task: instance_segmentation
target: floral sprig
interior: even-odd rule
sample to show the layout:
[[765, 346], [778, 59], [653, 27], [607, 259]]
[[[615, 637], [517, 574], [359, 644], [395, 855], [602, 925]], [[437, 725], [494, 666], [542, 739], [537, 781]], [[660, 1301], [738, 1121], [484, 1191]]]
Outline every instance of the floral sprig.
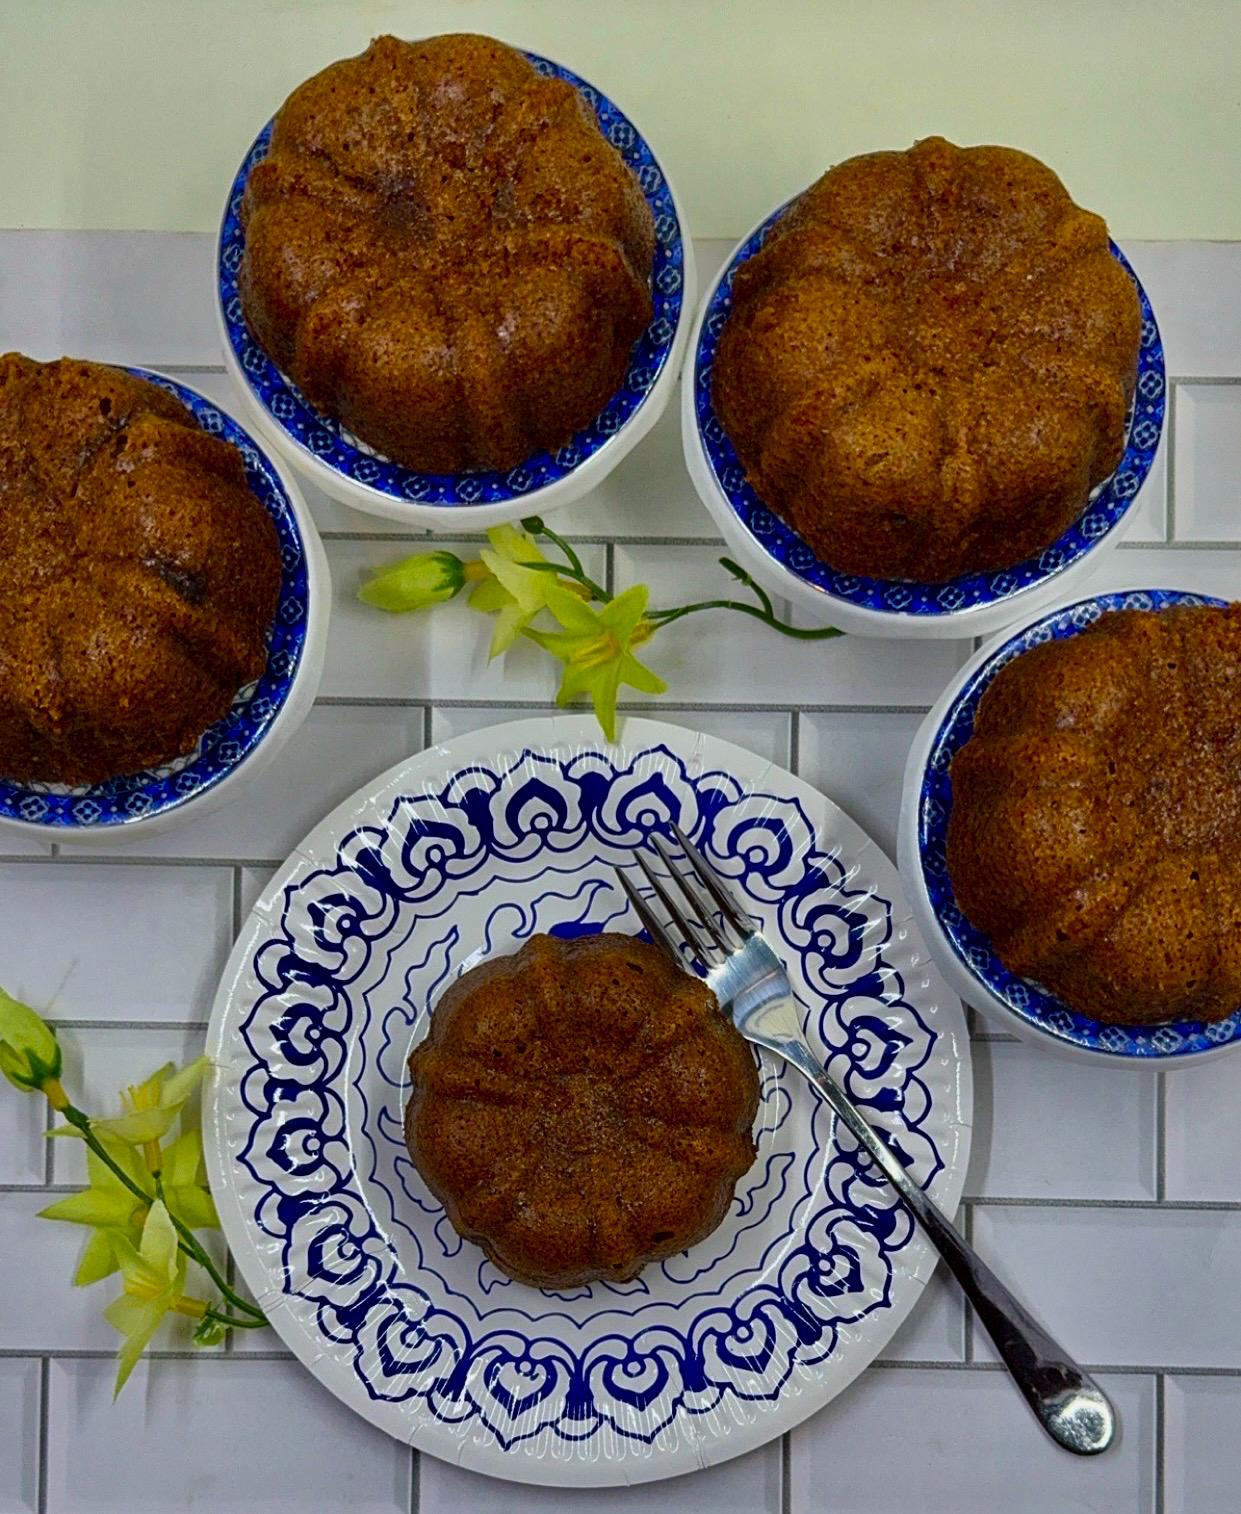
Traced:
[[[529, 639], [564, 665], [557, 702], [561, 707], [582, 696], [589, 697], [606, 739], [615, 741], [617, 700], [622, 684], [653, 696], [666, 692], [667, 683], [634, 654], [663, 627], [694, 613], [724, 609], [748, 616], [791, 638], [818, 641], [842, 635], [836, 627], [800, 628], [780, 619], [768, 594], [741, 566], [725, 556], [718, 559], [730, 577], [754, 595], [754, 601], [716, 598], [663, 609], [648, 608], [649, 588], [639, 583], [612, 594], [588, 576], [573, 545], [535, 516], [522, 521], [522, 531], [506, 524], [487, 531], [488, 545], [470, 562], [444, 550], [415, 554], [377, 572], [358, 590], [361, 601], [394, 614], [426, 609], [450, 601], [468, 587], [470, 608], [496, 616], [489, 656], [502, 655], [521, 638]], [[550, 560], [534, 538], [546, 540], [559, 556]]]
[[[74, 1105], [62, 1085], [63, 1057], [54, 1029], [30, 1008], [0, 989], [0, 1073], [21, 1092], [42, 1094], [65, 1122], [49, 1135], [81, 1140], [85, 1144], [89, 1186], [48, 1205], [39, 1217], [81, 1225], [90, 1231], [72, 1282], [87, 1287], [119, 1272], [123, 1290], [104, 1310], [105, 1317], [122, 1335], [115, 1390], [118, 1394], [162, 1321], [172, 1312], [196, 1320], [193, 1342], [201, 1347], [219, 1344], [231, 1329], [261, 1329], [269, 1323], [262, 1311], [234, 1290], [196, 1236], [195, 1230], [220, 1228], [215, 1206], [204, 1181], [201, 1131], [188, 1123], [186, 1105], [211, 1065], [204, 1056], [177, 1070], [170, 1062], [122, 1093], [120, 1114], [96, 1119]], [[211, 1301], [186, 1293], [188, 1262], [199, 1266], [220, 1296]]]

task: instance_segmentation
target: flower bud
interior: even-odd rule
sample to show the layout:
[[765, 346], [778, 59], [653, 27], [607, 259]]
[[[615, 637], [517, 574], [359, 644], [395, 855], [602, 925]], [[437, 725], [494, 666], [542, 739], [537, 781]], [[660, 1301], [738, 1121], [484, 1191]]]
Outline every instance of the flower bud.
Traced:
[[416, 554], [375, 575], [359, 589], [359, 598], [366, 604], [389, 612], [404, 612], [426, 608], [450, 600], [458, 594], [466, 582], [467, 565], [453, 553], [442, 551]]
[[62, 1067], [61, 1049], [54, 1032], [35, 1012], [0, 989], [0, 1071], [14, 1086], [23, 1091], [42, 1091], [45, 1084], [55, 1085], [59, 1079]]

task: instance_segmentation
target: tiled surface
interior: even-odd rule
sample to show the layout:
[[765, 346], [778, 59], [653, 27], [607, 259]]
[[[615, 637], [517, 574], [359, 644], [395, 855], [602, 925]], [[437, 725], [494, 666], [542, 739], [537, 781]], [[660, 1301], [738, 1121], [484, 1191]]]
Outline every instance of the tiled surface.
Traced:
[[1241, 542], [1241, 384], [1183, 384], [1176, 389], [1175, 533], [1176, 539]]
[[351, 1514], [404, 1514], [410, 1504], [411, 1460], [408, 1450], [357, 1420], [292, 1361], [241, 1361], [225, 1358], [174, 1364], [160, 1361], [140, 1364], [126, 1393], [112, 1403], [112, 1363], [92, 1360], [57, 1361], [51, 1365], [48, 1400], [48, 1508], [59, 1514], [170, 1514], [251, 1514], [255, 1511], [347, 1511]]
[[1165, 1514], [1233, 1514], [1238, 1505], [1239, 1476], [1241, 1469], [1241, 1381], [1236, 1378], [1172, 1376], [1165, 1383]]
[[[99, 1317], [99, 1294], [67, 1287], [82, 1236], [74, 1228], [37, 1221], [48, 1157], [37, 1104], [0, 1090], [0, 1513], [90, 1514], [305, 1510], [451, 1514], [455, 1509], [786, 1514], [975, 1514], [1072, 1509], [1122, 1514], [1211, 1514], [1234, 1509], [1241, 1476], [1241, 1163], [1241, 1058], [1164, 1079], [1064, 1063], [983, 1028], [976, 1049], [975, 1149], [964, 1216], [976, 1239], [1073, 1350], [1105, 1373], [1124, 1423], [1120, 1447], [1094, 1464], [1075, 1462], [1042, 1442], [951, 1287], [937, 1278], [919, 1308], [856, 1387], [777, 1446], [666, 1485], [598, 1493], [513, 1489], [413, 1457], [342, 1408], [272, 1341], [255, 1335], [226, 1355], [192, 1357], [184, 1332], [160, 1336], [160, 1354], [111, 1405], [113, 1335]], [[102, 855], [52, 858], [46, 846], [0, 837], [0, 982], [64, 1020], [68, 1073], [86, 1100], [112, 1105], [118, 1085], [196, 1049], [233, 931], [287, 851], [315, 821], [372, 774], [431, 741], [548, 709], [556, 676], [532, 647], [489, 665], [481, 625], [459, 605], [426, 617], [385, 617], [356, 604], [362, 574], [418, 547], [419, 535], [307, 494], [327, 541], [337, 591], [322, 699], [275, 769], [230, 807], [181, 832]], [[663, 633], [654, 652], [679, 702], [627, 704], [792, 763], [892, 851], [904, 758], [917, 723], [969, 649], [957, 643], [788, 642], [721, 615], [701, 615]], [[1095, 585], [1161, 584], [1241, 594], [1241, 529], [1228, 489], [1241, 461], [1237, 424], [1241, 373], [1241, 249], [1213, 244], [1128, 245], [1159, 315], [1175, 389], [1171, 428], [1123, 544], [1100, 562]], [[219, 360], [209, 295], [210, 237], [0, 233], [0, 320], [8, 346], [174, 368], [227, 406], [237, 401]], [[555, 519], [577, 538], [595, 576], [645, 577], [656, 601], [720, 592], [719, 543], [683, 472], [676, 401], [648, 439], [593, 496]], [[78, 1150], [56, 1148], [54, 1181], [71, 1182]], [[699, 248], [704, 284], [727, 248]]]
[[1092, 1462], [1073, 1458], [1038, 1435], [1025, 1405], [1000, 1373], [894, 1368], [874, 1371], [791, 1436], [789, 1503], [793, 1509], [839, 1514], [1045, 1514], [1070, 1509], [1087, 1514], [1154, 1514], [1153, 1422], [1155, 1389], [1151, 1378], [1105, 1377], [1102, 1384], [1116, 1403], [1125, 1431], [1121, 1444]]
[[0, 1359], [0, 1424], [6, 1433], [5, 1455], [0, 1458], [0, 1514], [33, 1514], [38, 1507], [40, 1390], [41, 1364], [35, 1358]]

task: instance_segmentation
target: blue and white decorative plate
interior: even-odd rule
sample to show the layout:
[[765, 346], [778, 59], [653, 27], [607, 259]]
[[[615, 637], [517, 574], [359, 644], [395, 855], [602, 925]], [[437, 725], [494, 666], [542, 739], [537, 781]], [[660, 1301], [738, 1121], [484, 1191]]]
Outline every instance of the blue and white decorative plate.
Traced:
[[286, 1342], [321, 1381], [375, 1425], [429, 1453], [488, 1474], [539, 1483], [620, 1484], [673, 1475], [741, 1454], [796, 1424], [842, 1389], [876, 1355], [914, 1305], [934, 1267], [934, 1252], [805, 1082], [789, 1068], [764, 1059], [756, 1160], [721, 1227], [698, 1247], [645, 1270], [636, 1281], [547, 1293], [509, 1281], [455, 1232], [411, 1165], [402, 1135], [409, 1053], [446, 983], [491, 953], [509, 953], [532, 934], [639, 930], [613, 874], [651, 834], [677, 819], [740, 892], [786, 959], [811, 1038], [852, 1093], [895, 1137], [918, 1178], [950, 1213], [961, 1195], [970, 1136], [971, 1073], [961, 1006], [941, 982], [909, 920], [894, 867], [857, 827], [810, 786], [736, 746], [654, 721], [628, 719], [619, 745], [604, 746], [589, 716], [525, 721], [461, 737], [392, 769], [328, 817], [296, 851], [257, 902], [224, 973], [207, 1042], [216, 1070], [205, 1120], [210, 1174], [228, 1241], [247, 1282]]
[[419, 473], [386, 459], [333, 420], [318, 413], [253, 339], [243, 317], [238, 284], [245, 245], [239, 213], [250, 169], [266, 155], [273, 123], [266, 124], [247, 154], [231, 187], [219, 235], [217, 269], [218, 300], [226, 364], [247, 400], [254, 423], [305, 477], [343, 504], [403, 522], [441, 530], [477, 529], [552, 509], [582, 496], [602, 481], [660, 417], [675, 385], [694, 307], [696, 289], [692, 250], [674, 191], [654, 152], [629, 118], [608, 98], [567, 68], [532, 53], [525, 54], [539, 73], [573, 84], [594, 111], [603, 134], [636, 175], [654, 217], [656, 241], [652, 278], [653, 319], [634, 347], [623, 386], [595, 420], [554, 453], [537, 453], [509, 471], [438, 475]]
[[251, 777], [269, 760], [297, 726], [313, 702], [323, 656], [329, 607], [327, 571], [321, 545], [296, 487], [238, 423], [211, 400], [185, 384], [149, 370], [131, 367], [128, 371], [170, 392], [190, 410], [202, 429], [238, 448], [249, 487], [271, 516], [278, 533], [282, 564], [280, 594], [268, 641], [268, 661], [259, 681], [239, 690], [228, 713], [205, 732], [194, 751], [163, 766], [81, 787], [0, 779], [0, 827], [22, 830], [43, 839], [78, 844], [115, 839], [120, 831], [147, 833], [214, 808], [236, 781]]
[[1141, 1064], [1195, 1060], [1241, 1045], [1241, 1010], [1219, 1022], [1180, 1021], [1159, 1025], [1107, 1025], [1075, 1012], [1054, 994], [1006, 969], [985, 936], [968, 921], [956, 903], [946, 863], [947, 832], [952, 808], [951, 762], [972, 734], [978, 705], [988, 686], [1004, 666], [1035, 645], [1076, 635], [1111, 610], [1158, 610], [1174, 605], [1218, 605], [1225, 602], [1199, 593], [1162, 589], [1139, 589], [1099, 595], [1042, 615], [1007, 638], [988, 645], [967, 664], [926, 719], [913, 744], [906, 772], [899, 841], [901, 872], [917, 920], [951, 986], [978, 1009], [999, 1015], [1007, 1027], [1063, 1051]]
[[1142, 329], [1135, 397], [1130, 411], [1125, 450], [1116, 472], [1095, 490], [1080, 518], [1040, 554], [1003, 571], [966, 574], [940, 584], [875, 578], [839, 572], [818, 558], [806, 542], [757, 496], [712, 405], [712, 371], [718, 344], [731, 310], [733, 281], [739, 268], [758, 251], [795, 200], [777, 209], [741, 242], [706, 295], [690, 340], [691, 358], [682, 400], [683, 439], [687, 463], [701, 498], [744, 565], [772, 591], [793, 599], [818, 617], [857, 634], [911, 637], [964, 637], [995, 629], [1063, 594], [1066, 584], [1124, 519], [1152, 465], [1162, 431], [1167, 396], [1162, 342], [1149, 299], [1121, 250], [1112, 243], [1112, 253], [1132, 279], [1141, 303]]

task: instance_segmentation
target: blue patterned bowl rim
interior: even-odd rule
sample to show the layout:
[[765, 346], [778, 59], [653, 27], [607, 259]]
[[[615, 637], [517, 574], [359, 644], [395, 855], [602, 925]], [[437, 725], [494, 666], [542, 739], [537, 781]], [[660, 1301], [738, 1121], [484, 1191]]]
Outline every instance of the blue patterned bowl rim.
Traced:
[[228, 713], [206, 731], [192, 757], [95, 784], [73, 787], [17, 782], [0, 778], [0, 818], [51, 828], [64, 837], [78, 831], [125, 826], [152, 819], [213, 789], [251, 755], [264, 739], [289, 696], [301, 663], [307, 635], [309, 592], [305, 546], [294, 506], [274, 466], [246, 430], [212, 401], [173, 379], [133, 366], [126, 371], [155, 384], [182, 401], [204, 431], [235, 446], [241, 455], [248, 485], [273, 520], [278, 533], [282, 570], [279, 598], [269, 638], [267, 664], [257, 683], [240, 691]]
[[1159, 1059], [1182, 1057], [1215, 1050], [1241, 1038], [1241, 1008], [1220, 1022], [1177, 1021], [1159, 1025], [1112, 1025], [1083, 1016], [1037, 984], [1008, 972], [985, 936], [967, 920], [956, 903], [947, 869], [946, 842], [952, 807], [950, 768], [953, 757], [972, 735], [978, 704], [989, 685], [1004, 666], [1035, 645], [1076, 635], [1111, 610], [1159, 610], [1178, 605], [1220, 606], [1226, 601], [1189, 591], [1151, 589], [1098, 595], [1052, 611], [1010, 636], [972, 673], [948, 709], [932, 738], [919, 792], [917, 827], [918, 862], [931, 906], [942, 932], [962, 965], [1015, 1015], [1036, 1029], [1073, 1046], [1122, 1058]]
[[347, 480], [394, 499], [452, 509], [520, 500], [565, 479], [606, 446], [637, 413], [671, 360], [684, 309], [686, 274], [683, 226], [668, 180], [653, 151], [629, 118], [605, 95], [565, 67], [528, 51], [525, 55], [539, 73], [571, 83], [593, 109], [605, 137], [635, 173], [655, 220], [656, 242], [652, 279], [653, 316], [633, 350], [623, 386], [598, 416], [554, 453], [539, 452], [508, 471], [483, 471], [449, 475], [420, 473], [385, 459], [332, 420], [319, 414], [251, 337], [242, 312], [238, 285], [244, 249], [240, 214], [243, 191], [251, 169], [266, 155], [273, 123], [268, 121], [250, 148], [233, 182], [219, 234], [217, 274], [219, 301], [227, 340], [254, 399], [292, 445]]
[[937, 584], [840, 573], [818, 558], [802, 538], [762, 502], [748, 480], [712, 403], [712, 370], [718, 343], [731, 309], [733, 281], [739, 268], [760, 250], [773, 228], [799, 199], [799, 195], [774, 211], [735, 251], [707, 302], [693, 359], [694, 407], [699, 439], [715, 484], [755, 547], [810, 588], [870, 611], [927, 618], [942, 617], [1001, 602], [1054, 578], [1107, 537], [1124, 518], [1152, 467], [1162, 430], [1166, 403], [1166, 379], [1163, 349], [1158, 326], [1147, 294], [1121, 250], [1111, 242], [1112, 253], [1133, 281], [1141, 306], [1142, 328], [1134, 402], [1131, 406], [1125, 451], [1115, 473], [1095, 491], [1079, 519], [1041, 553], [1005, 570], [966, 574]]

